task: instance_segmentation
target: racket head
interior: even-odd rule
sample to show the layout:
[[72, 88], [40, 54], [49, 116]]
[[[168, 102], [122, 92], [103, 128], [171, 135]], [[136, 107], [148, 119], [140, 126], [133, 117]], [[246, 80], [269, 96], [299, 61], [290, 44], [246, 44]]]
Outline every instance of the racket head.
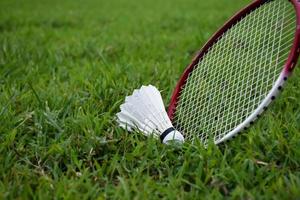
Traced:
[[[223, 27], [218, 30], [196, 55], [191, 63], [186, 69], [178, 82], [172, 95], [170, 104], [168, 108], [168, 114], [174, 126], [184, 135], [187, 140], [192, 140], [198, 137], [205, 146], [211, 137], [216, 144], [223, 142], [249, 127], [264, 111], [267, 107], [277, 96], [296, 65], [300, 51], [300, 1], [296, 0], [256, 0], [231, 18]], [[246, 20], [249, 20], [250, 16], [255, 20], [255, 14], [268, 13], [269, 6], [277, 9], [275, 4], [278, 4], [277, 19], [280, 24], [281, 7], [283, 4], [293, 11], [294, 25], [293, 32], [287, 48], [287, 55], [283, 58], [276, 54], [278, 64], [282, 65], [276, 74], [271, 84], [263, 94], [263, 98], [259, 98], [245, 109], [230, 109], [231, 114], [226, 114], [227, 119], [220, 122], [219, 119], [210, 114], [210, 111], [218, 110], [222, 115], [221, 107], [231, 106], [226, 102], [224, 106], [217, 103], [209, 109], [204, 108], [209, 106], [211, 100], [203, 100], [208, 95], [200, 95], [206, 93], [215, 94], [214, 90], [205, 91], [204, 85], [200, 83], [206, 78], [206, 74], [201, 72], [206, 71], [206, 73], [212, 73], [216, 64], [220, 64], [220, 61], [216, 63], [207, 61], [209, 56], [213, 57], [213, 53], [220, 53], [216, 49], [219, 43], [223, 40], [223, 44], [226, 44], [226, 38], [230, 38], [229, 34], [235, 31], [234, 29]], [[254, 70], [251, 75], [266, 73], [263, 71], [259, 71], [259, 66], [253, 66]], [[217, 87], [218, 80], [212, 80], [210, 83], [210, 88]], [[239, 113], [238, 120], [230, 122], [225, 122], [230, 118], [235, 118], [236, 113]], [[248, 35], [246, 29], [246, 38], [245, 43], [250, 43], [252, 38]], [[253, 65], [255, 61], [251, 61], [254, 57], [250, 57], [250, 60], [244, 60], [242, 64], [249, 62]], [[242, 53], [237, 51], [230, 56], [233, 57]], [[254, 108], [247, 112], [243, 111], [254, 105]], [[226, 49], [219, 46], [219, 50], [226, 52]], [[188, 96], [190, 88], [194, 91]], [[282, 34], [285, 25], [282, 25], [281, 34]], [[269, 33], [261, 36], [267, 38]], [[230, 69], [233, 71], [238, 71], [241, 69]], [[252, 55], [252, 53], [246, 52], [246, 55]], [[249, 97], [245, 97], [242, 101], [246, 100]], [[255, 52], [258, 56], [261, 52]], [[237, 86], [233, 86], [236, 92]], [[209, 114], [211, 119], [205, 116]], [[262, 41], [259, 45], [264, 45]], [[272, 44], [276, 47], [276, 42]], [[252, 44], [252, 48], [257, 47]], [[280, 58], [282, 63], [278, 63]], [[208, 125], [210, 121], [213, 125]], [[275, 35], [273, 39], [277, 39]], [[232, 48], [228, 50], [234, 51]], [[252, 76], [252, 84], [254, 80]], [[274, 31], [277, 31], [275, 26]], [[285, 10], [283, 12], [290, 12]], [[247, 73], [243, 71], [240, 73]], [[197, 86], [190, 86], [193, 84]], [[198, 94], [194, 92], [197, 90]], [[233, 95], [232, 98], [237, 97]]]

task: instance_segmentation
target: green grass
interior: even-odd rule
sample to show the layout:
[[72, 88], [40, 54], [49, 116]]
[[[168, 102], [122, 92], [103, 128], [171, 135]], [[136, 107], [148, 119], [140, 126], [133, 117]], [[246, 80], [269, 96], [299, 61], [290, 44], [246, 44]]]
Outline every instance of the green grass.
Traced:
[[177, 148], [166, 146], [152, 138], [147, 138], [138, 133], [129, 133], [117, 127], [114, 117], [126, 95], [130, 94], [134, 88], [151, 83], [161, 89], [166, 105], [178, 78], [195, 53], [226, 19], [250, 1], [238, 0], [223, 1], [175, 0], [147, 0], [73, 1], [1, 0], [0, 6], [0, 199], [141, 199], [191, 199], [195, 198], [216, 199], [220, 198], [245, 199], [300, 199], [300, 71], [298, 68], [284, 92], [263, 118], [244, 134], [221, 146], [209, 145], [207, 149], [197, 142], [193, 145], [187, 143], [182, 147]]

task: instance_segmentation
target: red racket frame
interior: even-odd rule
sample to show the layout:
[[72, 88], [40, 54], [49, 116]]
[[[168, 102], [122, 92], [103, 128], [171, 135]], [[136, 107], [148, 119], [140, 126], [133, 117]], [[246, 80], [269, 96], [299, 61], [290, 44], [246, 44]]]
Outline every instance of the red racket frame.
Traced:
[[[242, 18], [265, 3], [269, 2], [271, 0], [257, 0], [252, 3], [243, 9], [234, 16], [227, 22], [226, 22], [224, 26], [218, 30], [204, 46], [196, 55], [193, 60], [191, 64], [187, 67], [176, 86], [175, 91], [174, 89], [170, 104], [168, 108], [168, 115], [172, 122], [175, 113], [178, 100], [180, 93], [184, 86], [190, 73], [193, 71], [193, 68], [206, 53], [209, 49], [222, 35], [225, 32], [238, 22]], [[290, 52], [287, 60], [284, 66], [283, 71], [286, 75], [287, 78], [290, 75], [297, 63], [300, 51], [300, 0], [288, 0], [293, 4], [295, 8], [296, 14], [296, 24], [297, 24], [296, 28], [295, 37], [292, 48]]]

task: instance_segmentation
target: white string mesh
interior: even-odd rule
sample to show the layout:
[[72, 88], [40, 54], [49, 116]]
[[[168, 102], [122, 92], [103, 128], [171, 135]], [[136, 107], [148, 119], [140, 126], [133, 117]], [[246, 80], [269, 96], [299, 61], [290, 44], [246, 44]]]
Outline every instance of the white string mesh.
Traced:
[[221, 36], [194, 68], [180, 94], [173, 122], [175, 126], [188, 140], [197, 137], [206, 145], [209, 137], [216, 141], [223, 137], [246, 119], [258, 106], [267, 95], [278, 77], [282, 69], [292, 45], [296, 24], [296, 15], [292, 4], [287, 0], [274, 0], [269, 2], [252, 12], [242, 19]]

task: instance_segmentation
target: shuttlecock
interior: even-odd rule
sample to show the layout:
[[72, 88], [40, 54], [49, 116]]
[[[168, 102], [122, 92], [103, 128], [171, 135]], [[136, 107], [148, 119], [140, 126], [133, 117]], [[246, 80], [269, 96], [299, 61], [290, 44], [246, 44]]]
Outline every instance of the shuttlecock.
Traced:
[[184, 138], [182, 134], [174, 128], [165, 110], [162, 98], [160, 93], [157, 88], [151, 85], [147, 86], [143, 86], [139, 89], [134, 90], [133, 95], [125, 97], [125, 103], [120, 106], [121, 111], [117, 115], [117, 120], [120, 126], [128, 131], [132, 131], [138, 128], [144, 135], [148, 136], [153, 135], [160, 138], [163, 143], [168, 143], [172, 141], [183, 143], [184, 142]]

